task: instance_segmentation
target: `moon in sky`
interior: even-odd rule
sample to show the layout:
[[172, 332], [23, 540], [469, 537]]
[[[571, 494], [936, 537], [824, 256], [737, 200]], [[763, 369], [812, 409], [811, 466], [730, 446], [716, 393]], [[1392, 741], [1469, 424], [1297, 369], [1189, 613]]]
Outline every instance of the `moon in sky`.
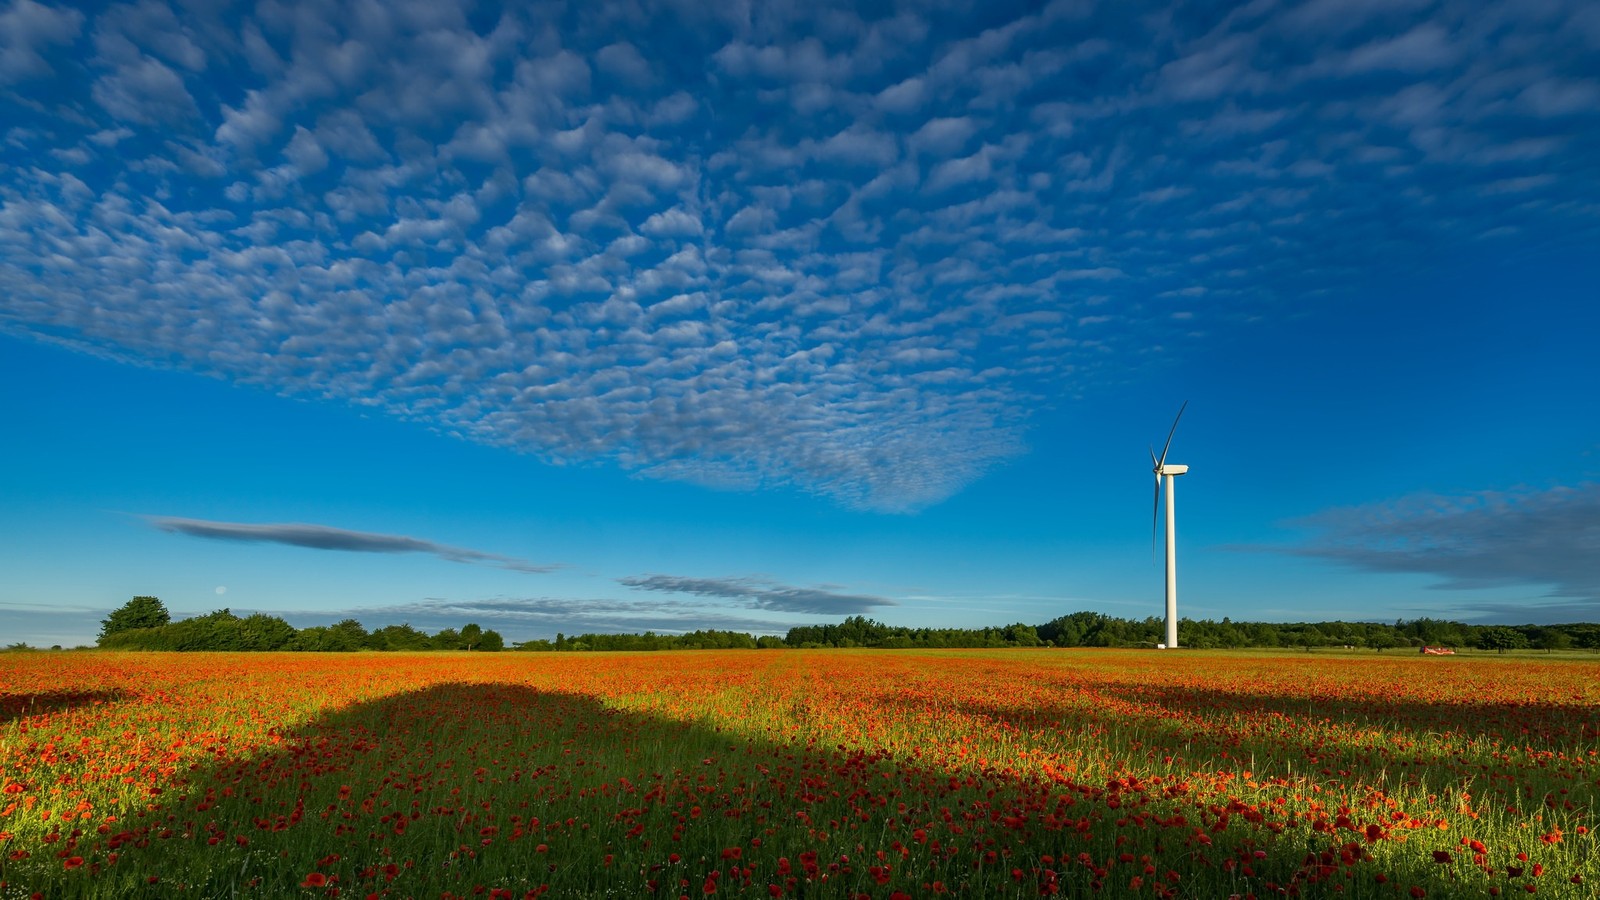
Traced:
[[225, 594], [227, 590], [226, 586], [218, 586], [215, 588], [215, 592], [218, 596]]

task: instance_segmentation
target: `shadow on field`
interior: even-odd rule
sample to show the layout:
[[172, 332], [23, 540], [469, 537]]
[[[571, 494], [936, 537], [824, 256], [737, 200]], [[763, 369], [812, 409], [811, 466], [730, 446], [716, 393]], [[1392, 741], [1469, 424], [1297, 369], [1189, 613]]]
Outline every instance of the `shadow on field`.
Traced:
[[83, 691], [71, 690], [0, 694], [0, 723], [8, 723], [26, 716], [37, 716], [66, 711], [82, 706], [120, 701], [137, 696], [125, 691], [91, 690]]
[[[1300, 829], [1275, 838], [1242, 823], [1208, 851], [1186, 842], [1192, 826], [1151, 832], [1121, 830], [1099, 784], [1080, 790], [971, 772], [918, 771], [914, 764], [850, 751], [752, 738], [658, 715], [610, 708], [591, 696], [491, 682], [442, 684], [340, 708], [281, 735], [281, 746], [242, 756], [218, 756], [150, 783], [149, 809], [123, 809], [114, 823], [86, 820], [63, 827], [57, 842], [36, 845], [34, 858], [0, 868], [0, 880], [53, 897], [288, 896], [516, 896], [550, 885], [547, 897], [717, 895], [767, 897], [770, 883], [784, 886], [791, 898], [886, 897], [896, 888], [923, 897], [935, 879], [967, 897], [1038, 896], [1044, 855], [1054, 857], [1063, 896], [1084, 896], [1104, 877], [1103, 896], [1144, 895], [1127, 887], [1136, 867], [1109, 878], [1072, 859], [1087, 851], [1099, 865], [1110, 865], [1128, 834], [1188, 880], [1179, 896], [1208, 896], [1201, 884], [1262, 892], [1262, 881], [1218, 881], [1225, 846], [1271, 847], [1272, 858], [1255, 865], [1287, 879], [1307, 854], [1318, 855], [1341, 840]], [[1064, 792], [1077, 801], [1065, 814], [1093, 822], [1087, 830], [1005, 825], [1002, 816]], [[810, 852], [823, 871], [846, 855], [829, 880], [786, 884], [779, 856], [799, 867]], [[1400, 884], [1438, 885], [1439, 869], [1419, 860], [1385, 872]], [[936, 833], [958, 852], [942, 859], [911, 836], [915, 827]], [[869, 871], [879, 848], [903, 875], [881, 883]], [[1187, 801], [1156, 795], [1144, 810], [1169, 815]], [[1344, 896], [1393, 896], [1393, 885], [1373, 884]], [[902, 863], [890, 848], [901, 841], [916, 850], [918, 861]], [[1047, 711], [990, 710], [999, 722]], [[984, 863], [987, 848], [1016, 850]], [[941, 810], [966, 830], [949, 829]]]
[[1466, 703], [1446, 701], [1420, 702], [1414, 699], [1315, 697], [1236, 692], [1216, 688], [1155, 686], [1137, 691], [1121, 691], [1123, 697], [1131, 701], [1156, 704], [1176, 712], [1199, 717], [1274, 714], [1290, 719], [1322, 720], [1416, 735], [1450, 733], [1471, 737], [1486, 736], [1516, 743], [1538, 742], [1541, 749], [1585, 752], [1600, 735], [1600, 707], [1570, 703], [1496, 701], [1482, 698]]
[[[1122, 685], [1100, 685], [1095, 689], [1111, 700], [1108, 711], [1130, 704], [1142, 711], [1136, 718], [1086, 709], [1079, 703], [1048, 704], [960, 699], [934, 701], [953, 712], [1023, 731], [1060, 732], [1069, 744], [1079, 740], [1100, 740], [1112, 754], [1119, 746], [1132, 749], [1132, 758], [1172, 756], [1180, 767], [1222, 772], [1252, 771], [1262, 778], [1289, 774], [1345, 780], [1356, 777], [1387, 785], [1424, 780], [1438, 788], [1454, 780], [1481, 779], [1484, 764], [1510, 768], [1510, 760], [1494, 760], [1498, 752], [1526, 752], [1585, 757], [1600, 737], [1600, 708], [1550, 703], [1486, 702], [1470, 704], [1363, 698], [1340, 699], [1224, 690], [1219, 688], [1163, 685], [1135, 688]], [[876, 700], [913, 716], [919, 711], [913, 699], [885, 694]], [[1326, 739], [1328, 724], [1347, 726], [1358, 733], [1344, 741]], [[1548, 763], [1535, 760], [1528, 769], [1538, 768], [1543, 781]], [[1565, 786], [1588, 787], [1579, 779]]]
[[[589, 790], [634, 773], [613, 768], [667, 743], [685, 747], [726, 740], [689, 725], [607, 708], [593, 697], [497, 682], [443, 683], [339, 708], [278, 735], [278, 746], [238, 756], [215, 756], [142, 783], [149, 806], [121, 811], [111, 825], [97, 818], [57, 825], [56, 838], [34, 849], [34, 859], [0, 859], [0, 885], [21, 883], [52, 897], [164, 897], [179, 892], [208, 896], [296, 896], [394, 891], [391, 896], [439, 896], [443, 889], [468, 894], [480, 884], [524, 883], [515, 896], [548, 880], [546, 848], [574, 831], [570, 811], [551, 821], [551, 810], [590, 805]], [[44, 696], [7, 714], [28, 715], [116, 695], [87, 692]], [[610, 807], [600, 821], [609, 822], [620, 806], [597, 789]]]

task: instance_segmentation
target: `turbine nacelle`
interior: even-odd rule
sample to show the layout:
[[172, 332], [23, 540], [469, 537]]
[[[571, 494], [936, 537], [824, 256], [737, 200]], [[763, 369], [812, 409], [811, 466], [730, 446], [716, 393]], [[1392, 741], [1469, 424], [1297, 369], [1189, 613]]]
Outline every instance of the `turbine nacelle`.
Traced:
[[1174, 465], [1161, 465], [1154, 472], [1159, 476], [1174, 476], [1186, 474], [1190, 468], [1186, 465]]

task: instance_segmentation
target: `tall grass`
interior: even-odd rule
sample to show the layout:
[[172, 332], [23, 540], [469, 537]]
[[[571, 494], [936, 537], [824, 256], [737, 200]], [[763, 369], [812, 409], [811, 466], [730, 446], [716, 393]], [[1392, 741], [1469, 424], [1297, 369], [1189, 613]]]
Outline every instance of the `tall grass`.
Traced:
[[1600, 876], [1593, 835], [1600, 748], [1600, 666], [1578, 662], [1086, 651], [727, 652], [597, 655], [306, 655], [12, 654], [0, 660], [0, 897], [461, 896], [1031, 897], [1040, 895], [1449, 897], [1509, 894], [1588, 898]]

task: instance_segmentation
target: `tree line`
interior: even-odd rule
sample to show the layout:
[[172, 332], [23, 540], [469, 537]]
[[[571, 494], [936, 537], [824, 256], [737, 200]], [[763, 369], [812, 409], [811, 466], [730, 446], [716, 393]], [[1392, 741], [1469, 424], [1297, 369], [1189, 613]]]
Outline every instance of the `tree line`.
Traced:
[[105, 618], [96, 644], [106, 649], [182, 651], [304, 651], [317, 652], [429, 650], [501, 651], [506, 646], [501, 634], [471, 622], [460, 629], [446, 628], [432, 635], [406, 624], [385, 626], [369, 632], [358, 620], [348, 618], [333, 625], [296, 629], [281, 618], [261, 613], [240, 617], [225, 608], [205, 615], [174, 621], [158, 597], [137, 596]]
[[680, 634], [658, 634], [650, 630], [642, 634], [624, 633], [589, 633], [569, 637], [559, 632], [554, 640], [538, 639], [514, 644], [514, 649], [528, 651], [638, 651], [724, 649], [771, 649], [785, 646], [784, 639], [773, 636], [754, 636], [747, 633], [712, 629]]
[[[716, 631], [701, 631], [683, 635], [629, 634], [588, 634], [519, 643], [515, 649], [543, 651], [812, 648], [886, 648], [1115, 647], [1153, 646], [1164, 639], [1164, 621], [1158, 618], [1125, 619], [1083, 610], [1035, 626], [1021, 623], [981, 628], [918, 628], [889, 625], [856, 615], [835, 624], [792, 627], [783, 638]], [[1562, 625], [1477, 625], [1427, 618], [1396, 622], [1236, 623], [1227, 617], [1220, 621], [1180, 619], [1180, 645], [1194, 649], [1253, 648], [1315, 648], [1346, 647], [1381, 650], [1435, 646], [1502, 651], [1516, 649], [1600, 649], [1600, 625], [1586, 623]]]
[[[516, 650], [559, 652], [688, 650], [693, 649], [1101, 647], [1153, 646], [1165, 636], [1160, 618], [1125, 619], [1083, 610], [1038, 625], [1018, 624], [978, 628], [918, 628], [889, 625], [856, 615], [836, 624], [797, 626], [782, 637], [705, 629], [685, 634], [584, 634], [526, 641], [513, 645]], [[281, 618], [261, 613], [238, 617], [226, 609], [174, 622], [159, 599], [141, 595], [103, 619], [98, 644], [101, 648], [182, 651], [331, 651], [504, 650], [507, 646], [501, 634], [473, 623], [429, 634], [404, 623], [368, 630], [354, 618], [333, 625], [296, 629]], [[1346, 647], [1383, 650], [1429, 646], [1502, 651], [1518, 649], [1600, 649], [1600, 624], [1528, 625], [1478, 625], [1428, 618], [1383, 623], [1369, 622], [1274, 623], [1234, 621], [1180, 619], [1180, 643], [1186, 648], [1313, 648]]]

